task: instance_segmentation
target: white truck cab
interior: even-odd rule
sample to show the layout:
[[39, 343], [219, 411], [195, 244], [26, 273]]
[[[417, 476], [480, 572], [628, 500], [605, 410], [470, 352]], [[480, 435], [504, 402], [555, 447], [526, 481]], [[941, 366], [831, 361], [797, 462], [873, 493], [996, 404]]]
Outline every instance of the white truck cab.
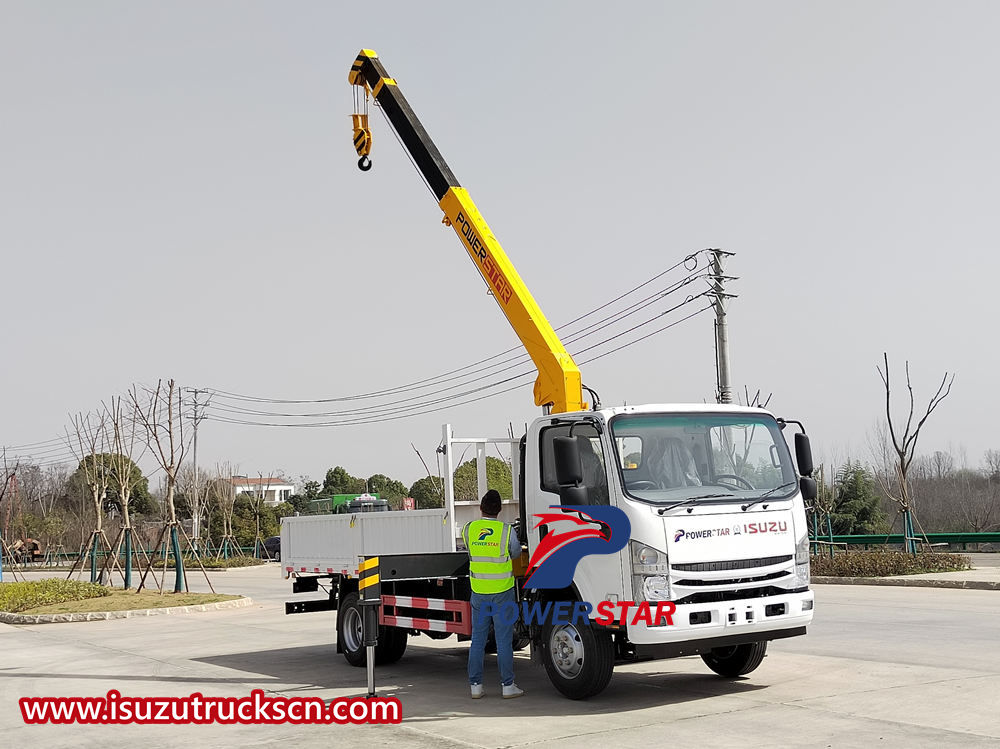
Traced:
[[[734, 676], [752, 671], [763, 657], [768, 640], [804, 634], [813, 617], [813, 595], [809, 587], [809, 549], [803, 488], [808, 496], [816, 491], [811, 479], [798, 476], [812, 472], [807, 439], [796, 437], [799, 472], [781, 432], [785, 424], [763, 409], [723, 405], [660, 405], [611, 408], [541, 417], [529, 427], [524, 454], [523, 508], [529, 550], [537, 548], [549, 526], [529, 520], [560, 506], [616, 506], [627, 516], [630, 528], [629, 542], [613, 555], [591, 554], [579, 560], [570, 590], [552, 594], [588, 602], [596, 614], [600, 601], [671, 602], [676, 606], [670, 622], [633, 622], [629, 616], [615, 628], [616, 659], [640, 659], [700, 654], [718, 673]], [[569, 665], [588, 655], [580, 642], [564, 660]], [[578, 643], [578, 632], [547, 634], [559, 642]], [[578, 679], [578, 668], [568, 667], [562, 677]], [[542, 637], [542, 647], [556, 648]]]

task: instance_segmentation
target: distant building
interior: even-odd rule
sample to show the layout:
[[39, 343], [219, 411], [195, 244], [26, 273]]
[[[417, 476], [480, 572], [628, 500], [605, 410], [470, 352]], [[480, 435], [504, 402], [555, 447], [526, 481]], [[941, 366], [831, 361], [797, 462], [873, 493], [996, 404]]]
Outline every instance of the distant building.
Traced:
[[255, 497], [263, 498], [264, 504], [271, 506], [286, 502], [295, 493], [295, 485], [279, 477], [261, 477], [233, 476], [231, 480], [236, 494], [245, 493]]

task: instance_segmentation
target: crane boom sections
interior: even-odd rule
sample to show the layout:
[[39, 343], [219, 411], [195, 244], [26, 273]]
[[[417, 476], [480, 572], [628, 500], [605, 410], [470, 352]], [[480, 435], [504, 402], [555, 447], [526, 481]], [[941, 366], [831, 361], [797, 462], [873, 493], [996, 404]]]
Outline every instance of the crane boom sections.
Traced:
[[[466, 190], [461, 186], [392, 78], [388, 76], [375, 51], [364, 49], [358, 56], [348, 76], [350, 84], [365, 88], [383, 110], [430, 187], [444, 213], [444, 222], [453, 228], [538, 370], [533, 392], [536, 405], [550, 407], [551, 412], [558, 413], [585, 410], [580, 371], [537, 304]], [[355, 144], [361, 159], [358, 165], [365, 169], [371, 145], [366, 114], [364, 126], [359, 132], [359, 119], [355, 118]]]

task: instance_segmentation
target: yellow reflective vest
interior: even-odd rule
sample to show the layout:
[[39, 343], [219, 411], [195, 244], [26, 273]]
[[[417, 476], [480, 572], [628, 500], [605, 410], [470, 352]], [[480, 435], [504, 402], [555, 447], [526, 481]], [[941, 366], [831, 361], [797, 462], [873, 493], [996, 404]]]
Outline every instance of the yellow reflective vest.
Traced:
[[510, 526], [502, 521], [490, 519], [480, 519], [467, 524], [463, 530], [463, 535], [470, 558], [470, 582], [473, 593], [492, 594], [503, 592], [514, 587], [515, 582], [512, 570], [512, 563], [509, 552]]

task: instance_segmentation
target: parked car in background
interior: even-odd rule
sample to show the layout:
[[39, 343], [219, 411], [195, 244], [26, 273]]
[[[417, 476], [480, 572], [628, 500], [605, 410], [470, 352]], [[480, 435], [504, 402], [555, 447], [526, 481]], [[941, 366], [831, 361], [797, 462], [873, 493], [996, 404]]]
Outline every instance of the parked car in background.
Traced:
[[280, 536], [273, 536], [264, 540], [263, 545], [260, 551], [260, 557], [266, 559], [277, 561], [281, 561], [281, 540]]

